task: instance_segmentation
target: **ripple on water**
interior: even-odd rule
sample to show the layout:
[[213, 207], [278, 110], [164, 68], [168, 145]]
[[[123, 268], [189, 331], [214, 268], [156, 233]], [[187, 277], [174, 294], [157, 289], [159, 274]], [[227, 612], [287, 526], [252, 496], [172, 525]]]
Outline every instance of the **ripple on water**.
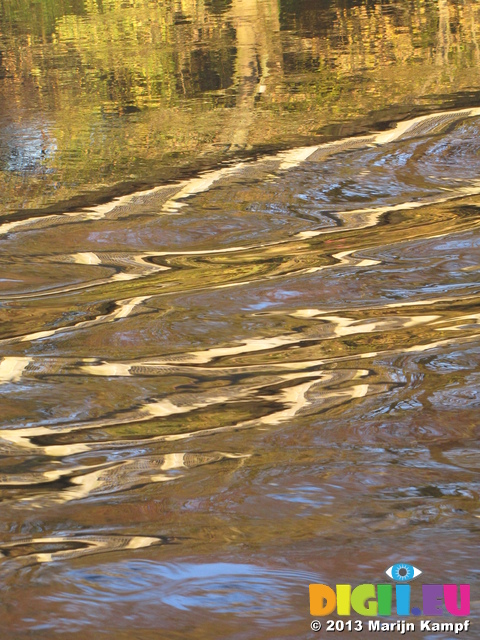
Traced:
[[[8, 626], [46, 634], [104, 629], [106, 637], [162, 629], [165, 638], [259, 638], [296, 638], [307, 632], [309, 582], [378, 582], [387, 566], [414, 553], [431, 559], [430, 573], [440, 575], [443, 562], [454, 581], [468, 581], [477, 543], [480, 505], [476, 456], [478, 400], [478, 257], [480, 198], [477, 108], [407, 120], [386, 131], [256, 158], [90, 208], [2, 224], [5, 275], [0, 296], [0, 382], [4, 406], [0, 418], [1, 575], [11, 596], [2, 609]], [[453, 539], [458, 548], [458, 567], [448, 565]]]

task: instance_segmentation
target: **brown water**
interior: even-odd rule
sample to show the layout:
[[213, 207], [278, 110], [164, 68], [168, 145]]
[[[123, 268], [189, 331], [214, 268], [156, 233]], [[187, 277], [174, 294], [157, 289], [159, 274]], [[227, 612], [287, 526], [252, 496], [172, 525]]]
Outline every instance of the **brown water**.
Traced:
[[[424, 571], [424, 581], [472, 584], [472, 638], [480, 638], [478, 549], [480, 517], [478, 300], [480, 259], [480, 57], [476, 35], [480, 25], [480, 10], [476, 2], [360, 3], [256, 0], [156, 2], [1, 0], [0, 5], [0, 156], [4, 205], [0, 223], [1, 246], [0, 427], [2, 638], [216, 639], [311, 638], [308, 583], [384, 583], [386, 568], [404, 560]], [[450, 635], [416, 632], [407, 637], [447, 639]]]

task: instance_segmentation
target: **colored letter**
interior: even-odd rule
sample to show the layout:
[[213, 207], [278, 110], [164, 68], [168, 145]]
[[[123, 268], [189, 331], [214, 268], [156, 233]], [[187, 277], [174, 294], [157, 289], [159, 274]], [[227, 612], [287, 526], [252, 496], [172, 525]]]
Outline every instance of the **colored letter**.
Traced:
[[460, 609], [457, 605], [457, 585], [453, 584], [443, 584], [445, 605], [450, 614], [460, 616], [466, 616], [470, 614], [470, 584], [460, 584]]
[[[377, 615], [378, 607], [377, 602], [375, 599], [375, 586], [372, 584], [363, 584], [356, 587], [353, 591], [351, 597], [351, 601], [352, 607], [356, 613], [366, 616], [373, 616]], [[368, 606], [365, 606], [367, 601], [369, 599]]]
[[410, 593], [411, 589], [409, 584], [396, 584], [396, 597], [397, 615], [407, 616], [410, 615]]
[[323, 584], [309, 584], [310, 602], [310, 614], [316, 616], [323, 616], [331, 614], [334, 610], [336, 605], [336, 596], [335, 591], [328, 586]]
[[443, 615], [443, 608], [440, 603], [443, 601], [444, 590], [444, 586], [439, 584], [425, 584], [422, 586], [423, 598], [423, 614], [426, 616], [430, 616]]
[[383, 616], [391, 616], [392, 600], [392, 584], [381, 584], [377, 585], [378, 607], [378, 615]]
[[345, 584], [338, 585], [337, 583], [336, 587], [337, 607], [337, 614], [343, 616], [349, 616], [351, 611], [350, 607], [351, 585]]

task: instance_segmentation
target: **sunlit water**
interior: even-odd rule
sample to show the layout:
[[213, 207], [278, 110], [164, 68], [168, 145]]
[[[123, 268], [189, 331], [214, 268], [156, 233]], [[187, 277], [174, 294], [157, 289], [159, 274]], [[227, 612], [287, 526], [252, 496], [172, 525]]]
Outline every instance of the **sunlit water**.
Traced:
[[[181, 161], [166, 175], [167, 155], [155, 160], [155, 174], [136, 192], [113, 169], [107, 185], [118, 197], [85, 195], [94, 176], [83, 172], [76, 185], [67, 181], [80, 160], [62, 158], [59, 146], [36, 137], [4, 138], [13, 150], [4, 165], [8, 214], [1, 219], [0, 431], [2, 638], [28, 637], [246, 639], [311, 638], [308, 583], [383, 583], [388, 566], [405, 560], [423, 570], [426, 582], [472, 583], [472, 624], [478, 627], [479, 459], [478, 425], [479, 385], [480, 100], [458, 93], [451, 58], [460, 25], [476, 25], [476, 13], [453, 29], [441, 3], [436, 46], [423, 56], [451, 76], [444, 97], [431, 99], [424, 115], [417, 115], [407, 91], [377, 120], [355, 109], [326, 141], [302, 134], [289, 146], [297, 112], [276, 127], [275, 141], [266, 129], [259, 132], [256, 111], [262, 95], [293, 96], [285, 86], [250, 92], [238, 79], [231, 103], [214, 107], [215, 126], [230, 118], [224, 162], [206, 146], [193, 152], [188, 176]], [[308, 76], [312, 54], [305, 42], [329, 42], [309, 3], [300, 3], [296, 19], [286, 1], [276, 23], [269, 2], [250, 3], [267, 21], [255, 36], [240, 21], [238, 4], [217, 6], [208, 25], [227, 31], [210, 37], [243, 38], [244, 51], [276, 51], [283, 42], [283, 64], [294, 58]], [[66, 176], [57, 199], [52, 174], [34, 167], [37, 147]], [[173, 33], [206, 20], [204, 16], [177, 13], [173, 14]], [[15, 192], [20, 180], [36, 202], [30, 207]], [[224, 73], [250, 61], [234, 51]], [[129, 113], [118, 116], [122, 132], [133, 131]], [[81, 197], [83, 206], [62, 205], [62, 198]], [[59, 34], [74, 13], [55, 22]], [[201, 66], [189, 79], [204, 78]], [[45, 117], [38, 104], [31, 113]], [[290, 59], [285, 33], [292, 39]], [[343, 50], [355, 53], [355, 41]]]

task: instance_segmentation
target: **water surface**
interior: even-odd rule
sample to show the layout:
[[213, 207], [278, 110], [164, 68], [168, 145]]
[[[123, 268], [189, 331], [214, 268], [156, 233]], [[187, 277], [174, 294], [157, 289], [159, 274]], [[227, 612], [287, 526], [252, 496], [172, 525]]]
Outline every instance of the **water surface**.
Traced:
[[479, 350], [478, 334], [480, 186], [479, 8], [475, 2], [364, 3], [252, 0], [124, 3], [114, 0], [28, 3], [0, 1], [0, 160], [2, 171], [0, 323], [0, 435], [2, 628], [5, 638], [30, 638], [311, 638], [308, 583], [383, 583], [386, 568], [406, 560], [423, 570], [425, 581], [472, 584], [472, 626], [478, 625], [479, 460], [478, 456]]

